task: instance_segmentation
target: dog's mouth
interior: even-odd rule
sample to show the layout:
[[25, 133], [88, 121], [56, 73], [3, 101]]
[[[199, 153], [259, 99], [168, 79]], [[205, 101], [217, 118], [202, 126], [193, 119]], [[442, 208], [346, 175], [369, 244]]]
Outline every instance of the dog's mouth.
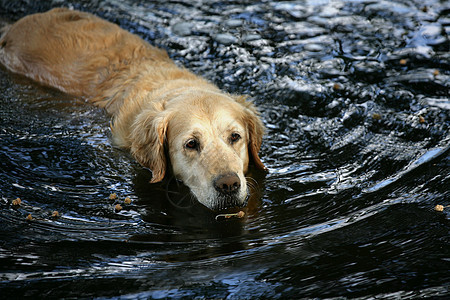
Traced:
[[249, 197], [249, 191], [247, 191], [247, 195], [245, 199], [243, 201], [236, 196], [218, 195], [215, 200], [215, 204], [213, 208], [210, 208], [214, 211], [221, 212], [228, 212], [232, 213], [237, 212], [244, 207], [247, 206], [248, 201]]
[[246, 206], [250, 197], [250, 193], [247, 187], [246, 196], [244, 200], [240, 199], [238, 195], [236, 194], [227, 195], [227, 194], [216, 193], [204, 202], [197, 198], [190, 188], [184, 184], [181, 180], [176, 179], [175, 177], [171, 177], [166, 183], [165, 192], [166, 198], [171, 205], [180, 209], [189, 209], [194, 207], [195, 205], [200, 204], [214, 212], [221, 213], [236, 213]]

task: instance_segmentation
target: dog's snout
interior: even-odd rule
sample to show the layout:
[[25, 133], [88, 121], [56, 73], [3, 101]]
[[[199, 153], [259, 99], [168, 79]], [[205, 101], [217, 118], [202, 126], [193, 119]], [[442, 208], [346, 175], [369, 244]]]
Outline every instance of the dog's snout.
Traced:
[[222, 176], [217, 177], [215, 181], [214, 182], [214, 186], [217, 191], [223, 194], [232, 194], [237, 192], [240, 188], [241, 184], [240, 179], [237, 174], [233, 173], [229, 173], [231, 174], [220, 175]]

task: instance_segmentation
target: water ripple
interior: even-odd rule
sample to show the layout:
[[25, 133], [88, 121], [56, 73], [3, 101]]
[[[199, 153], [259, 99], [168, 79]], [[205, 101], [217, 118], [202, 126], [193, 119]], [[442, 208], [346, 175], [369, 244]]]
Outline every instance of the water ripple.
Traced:
[[[444, 297], [448, 295], [448, 225], [449, 209], [439, 212], [432, 210], [436, 204], [449, 205], [449, 72], [448, 5], [438, 0], [414, 1], [314, 1], [292, 2], [261, 1], [192, 3], [188, 1], [159, 1], [148, 3], [126, 0], [5, 2], [0, 4], [0, 19], [8, 20], [61, 5], [95, 13], [167, 50], [174, 60], [232, 93], [248, 94], [259, 108], [267, 129], [260, 155], [269, 169], [268, 175], [250, 170], [255, 186], [243, 219], [218, 222], [213, 213], [192, 202], [187, 189], [173, 180], [150, 186], [151, 171], [141, 168], [127, 153], [111, 145], [107, 116], [84, 101], [38, 85], [0, 69], [0, 251], [0, 289], [3, 296], [75, 297], [182, 298], [335, 298]], [[12, 205], [17, 196], [22, 199], [21, 205]]]

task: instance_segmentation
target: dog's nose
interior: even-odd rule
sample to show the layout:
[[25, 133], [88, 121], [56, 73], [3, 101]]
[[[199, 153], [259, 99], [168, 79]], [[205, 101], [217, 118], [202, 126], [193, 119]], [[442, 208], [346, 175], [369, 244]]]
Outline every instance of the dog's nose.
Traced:
[[223, 194], [232, 194], [238, 191], [241, 185], [240, 180], [237, 174], [235, 173], [232, 173], [228, 174], [222, 175], [216, 178], [214, 182], [214, 186], [216, 190]]

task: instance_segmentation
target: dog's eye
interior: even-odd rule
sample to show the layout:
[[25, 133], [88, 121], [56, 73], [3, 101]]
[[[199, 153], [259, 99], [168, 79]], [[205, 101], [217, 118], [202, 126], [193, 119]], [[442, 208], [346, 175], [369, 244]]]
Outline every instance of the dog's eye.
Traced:
[[232, 133], [230, 137], [231, 144], [232, 143], [234, 143], [241, 139], [241, 138], [240, 134], [236, 133]]
[[195, 139], [191, 139], [187, 141], [185, 145], [185, 148], [189, 149], [196, 150], [199, 148], [199, 142]]

